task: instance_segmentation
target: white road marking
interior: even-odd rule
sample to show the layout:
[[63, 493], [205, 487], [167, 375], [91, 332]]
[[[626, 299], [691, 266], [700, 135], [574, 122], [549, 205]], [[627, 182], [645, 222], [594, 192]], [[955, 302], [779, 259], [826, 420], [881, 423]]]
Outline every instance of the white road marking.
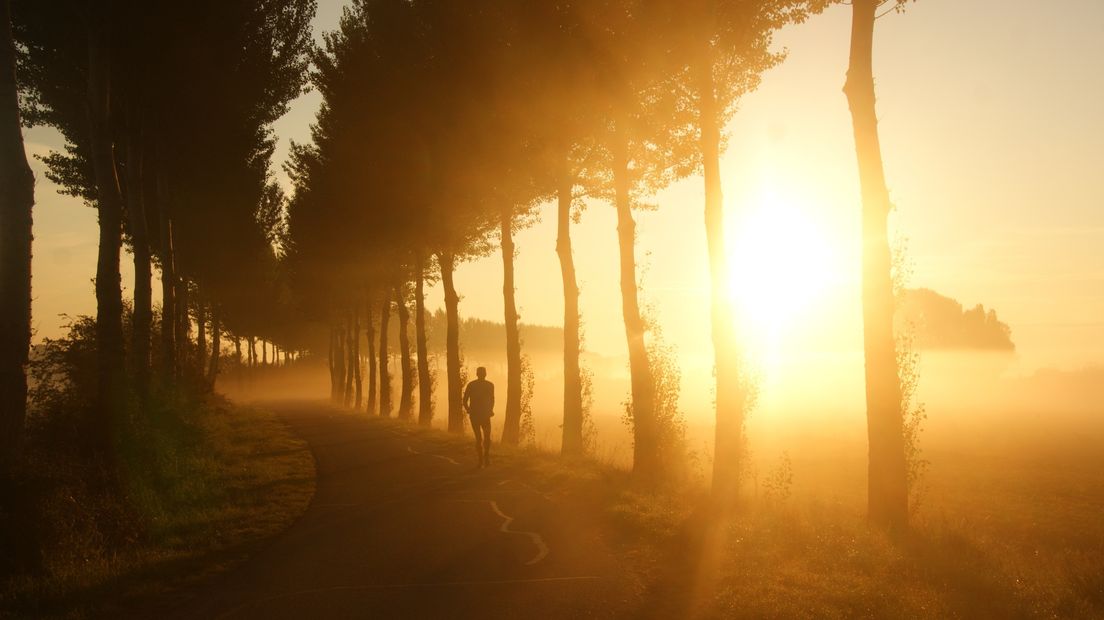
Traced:
[[507, 479], [498, 483], [498, 486], [503, 486], [508, 483], [513, 482], [538, 495], [551, 502], [552, 500], [551, 494], [543, 492], [535, 487], [524, 482], [518, 481], [511, 479]]
[[407, 451], [413, 454], [420, 455], [425, 455], [444, 460], [455, 465], [460, 465], [460, 463], [453, 459], [447, 456], [429, 453], [425, 453], [414, 450], [411, 446], [407, 446]]
[[526, 565], [533, 565], [543, 560], [549, 554], [549, 549], [543, 538], [540, 534], [533, 532], [514, 530], [510, 529], [510, 525], [513, 523], [514, 519], [502, 511], [496, 501], [491, 500], [459, 499], [453, 501], [466, 502], [487, 503], [496, 514], [504, 520], [499, 529], [502, 533], [523, 535], [530, 538], [537, 550], [536, 555], [531, 559], [524, 564]]
[[495, 501], [489, 501], [492, 509], [497, 515], [505, 520], [499, 530], [505, 533], [513, 533], [525, 535], [529, 537], [537, 548], [538, 552], [531, 560], [525, 563], [527, 565], [533, 565], [544, 559], [548, 555], [549, 550], [542, 536], [533, 532], [510, 530], [509, 526], [514, 519], [503, 513]]

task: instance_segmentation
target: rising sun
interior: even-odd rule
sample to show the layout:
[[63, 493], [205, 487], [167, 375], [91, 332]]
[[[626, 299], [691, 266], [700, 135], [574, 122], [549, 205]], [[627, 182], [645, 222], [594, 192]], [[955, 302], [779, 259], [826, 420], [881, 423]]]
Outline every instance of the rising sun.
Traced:
[[753, 203], [729, 217], [727, 241], [729, 256], [729, 290], [738, 320], [746, 336], [755, 340], [760, 355], [775, 357], [787, 334], [803, 316], [814, 310], [841, 276], [838, 257], [829, 235], [811, 214], [809, 204], [777, 190], [763, 190]]

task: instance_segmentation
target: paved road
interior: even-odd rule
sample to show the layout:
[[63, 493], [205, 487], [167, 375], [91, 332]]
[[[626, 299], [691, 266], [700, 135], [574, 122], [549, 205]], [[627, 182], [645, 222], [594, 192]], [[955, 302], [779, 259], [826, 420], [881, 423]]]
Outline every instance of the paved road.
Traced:
[[509, 460], [485, 470], [474, 469], [474, 449], [434, 434], [411, 432], [395, 423], [375, 420], [310, 403], [283, 403], [271, 405], [311, 447], [317, 462], [317, 492], [305, 515], [273, 543], [244, 564], [200, 587], [193, 598], [176, 609], [173, 618], [548, 618], [610, 617], [627, 608], [614, 561], [586, 508], [529, 485]]

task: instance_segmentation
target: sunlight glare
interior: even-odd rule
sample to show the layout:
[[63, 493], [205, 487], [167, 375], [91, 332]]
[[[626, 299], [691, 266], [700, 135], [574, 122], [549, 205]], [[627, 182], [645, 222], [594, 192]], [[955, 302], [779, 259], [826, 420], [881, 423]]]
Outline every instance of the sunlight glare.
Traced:
[[829, 291], [840, 275], [838, 253], [834, 251], [824, 230], [819, 227], [808, 211], [813, 206], [780, 189], [784, 184], [776, 183], [760, 191], [753, 203], [728, 221], [728, 242], [730, 274], [729, 287], [737, 320], [759, 363], [769, 368], [776, 365], [787, 334]]

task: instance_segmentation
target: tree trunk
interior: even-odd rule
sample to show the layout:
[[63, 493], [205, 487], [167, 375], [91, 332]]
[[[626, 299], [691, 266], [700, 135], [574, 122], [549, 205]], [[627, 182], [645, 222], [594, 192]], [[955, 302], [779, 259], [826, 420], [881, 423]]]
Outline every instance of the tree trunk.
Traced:
[[98, 418], [94, 431], [99, 435], [98, 448], [110, 452], [112, 419], [122, 408], [124, 397], [124, 339], [122, 321], [123, 309], [120, 266], [123, 216], [122, 197], [113, 151], [112, 136], [110, 59], [108, 49], [107, 21], [102, 11], [94, 10], [89, 32], [88, 97], [90, 150], [95, 181], [99, 224], [99, 242], [95, 289], [97, 301], [96, 338], [97, 343], [98, 381], [97, 404]]
[[453, 279], [455, 260], [451, 253], [440, 253], [438, 258], [444, 291], [444, 298], [446, 309], [446, 365], [448, 400], [448, 431], [455, 433], [462, 433], [464, 429], [464, 415], [462, 407], [462, 388], [458, 310], [459, 298], [456, 292]]
[[502, 440], [506, 444], [515, 445], [519, 442], [521, 411], [521, 356], [518, 313], [516, 306], [514, 275], [515, 246], [512, 237], [512, 213], [504, 210], [500, 215], [500, 228], [501, 250], [503, 265], [503, 284], [504, 318], [506, 338], [507, 370], [507, 388]]
[[375, 340], [374, 321], [372, 307], [372, 296], [370, 293], [366, 295], [367, 300], [366, 307], [366, 340], [368, 348], [367, 361], [368, 359], [368, 399], [366, 409], [367, 413], [372, 414], [376, 414], [377, 398], [377, 361], [375, 345]]
[[415, 335], [418, 361], [417, 362], [419, 395], [418, 399], [419, 411], [418, 420], [420, 425], [428, 426], [432, 424], [433, 413], [432, 390], [433, 386], [429, 365], [425, 310], [424, 288], [425, 272], [424, 255], [420, 250], [417, 255], [415, 301]]
[[711, 323], [714, 354], [716, 399], [715, 452], [713, 474], [713, 496], [719, 507], [729, 507], [736, 498], [741, 473], [746, 402], [738, 355], [738, 347], [731, 304], [728, 297], [729, 273], [724, 225], [723, 197], [720, 173], [720, 127], [715, 95], [712, 49], [706, 41], [694, 67], [699, 94], [700, 149], [703, 157], [705, 201], [704, 217], [711, 279]]
[[32, 214], [34, 199], [34, 178], [25, 153], [18, 102], [9, 1], [4, 1], [1, 8], [0, 41], [0, 475], [14, 458], [21, 440], [26, 417], [27, 387], [26, 369], [31, 337], [31, 288]]
[[394, 287], [399, 318], [400, 368], [402, 373], [400, 402], [398, 414], [399, 419], [411, 419], [413, 411], [413, 395], [415, 378], [411, 354], [409, 335], [409, 310], [406, 304], [405, 283], [401, 282]]
[[195, 307], [197, 330], [197, 344], [196, 367], [200, 378], [205, 380], [206, 376], [204, 371], [207, 358], [207, 339], [206, 334], [207, 312], [207, 305], [202, 296], [197, 293], [197, 297]]
[[161, 290], [162, 294], [161, 315], [161, 371], [164, 379], [169, 385], [174, 384], [178, 376], [176, 328], [176, 304], [175, 293], [176, 277], [172, 222], [170, 217], [168, 200], [165, 194], [162, 174], [159, 170], [157, 182], [159, 217], [159, 227], [161, 251], [160, 263], [161, 267]]
[[[130, 232], [133, 252], [134, 277], [133, 309], [131, 343], [131, 362], [137, 395], [145, 402], [149, 393], [149, 387], [152, 311], [152, 277], [151, 254], [146, 208], [144, 198], [144, 159], [137, 136], [131, 136], [127, 143], [127, 159], [126, 172], [128, 215], [128, 227]], [[130, 132], [138, 132], [137, 113], [130, 111]]]
[[177, 345], [177, 368], [180, 375], [186, 377], [188, 373], [192, 344], [190, 340], [191, 325], [189, 311], [189, 286], [187, 281], [182, 278], [178, 278], [175, 295], [176, 301], [176, 334], [175, 338]]
[[873, 525], [890, 530], [900, 530], [908, 527], [908, 500], [900, 385], [893, 328], [894, 303], [887, 218], [891, 207], [883, 169], [877, 125], [872, 59], [874, 21], [878, 2], [874, 0], [854, 0], [849, 69], [844, 89], [852, 116], [863, 204], [863, 305], [865, 372], [869, 452], [868, 475], [868, 518]]
[[214, 389], [219, 370], [221, 351], [221, 337], [220, 310], [217, 304], [212, 304], [211, 313], [211, 339], [212, 345], [209, 372], [207, 380], [208, 388], [212, 390]]
[[[361, 369], [360, 338], [360, 327], [359, 306], [354, 302], [353, 309], [352, 352], [351, 359], [354, 366], [355, 398], [354, 409], [360, 410], [362, 403], [362, 387], [363, 383]], [[285, 361], [286, 363], [287, 357], [285, 352]]]
[[624, 133], [623, 124], [619, 123], [613, 135], [613, 169], [620, 255], [620, 285], [622, 293], [622, 308], [628, 347], [631, 382], [631, 401], [634, 436], [634, 473], [647, 481], [655, 481], [660, 477], [661, 469], [654, 402], [654, 382], [645, 341], [646, 327], [639, 308], [635, 258], [635, 224], [631, 210], [631, 200], [628, 173], [627, 139]]
[[581, 454], [584, 450], [582, 384], [580, 361], [581, 346], [579, 304], [579, 291], [573, 257], [570, 233], [572, 198], [574, 187], [568, 158], [565, 154], [559, 178], [556, 251], [559, 258], [563, 285], [564, 307], [564, 348], [563, 352], [564, 384], [564, 403], [562, 443], [562, 454]]
[[336, 403], [340, 402], [340, 380], [337, 369], [337, 359], [339, 355], [337, 347], [337, 328], [331, 326], [330, 330], [328, 346], [328, 366], [331, 382], [331, 402]]
[[235, 335], [233, 339], [235, 350], [236, 360], [239, 367], [244, 366], [246, 361], [243, 358], [241, 342], [241, 338]]
[[391, 394], [390, 375], [388, 365], [389, 361], [388, 338], [391, 299], [389, 294], [385, 292], [382, 298], [380, 317], [379, 352], [379, 382], [380, 417], [390, 417], [391, 411]]
[[256, 340], [255, 336], [248, 336], [249, 348], [249, 367], [253, 369], [256, 365], [257, 358], [256, 349]]
[[268, 365], [268, 344], [267, 340], [261, 339], [262, 349], [262, 362], [263, 367]]
[[349, 407], [352, 403], [356, 360], [354, 354], [353, 340], [357, 333], [353, 330], [351, 312], [346, 316], [347, 326], [344, 339], [346, 364], [345, 373], [345, 380], [343, 402], [344, 407]]

